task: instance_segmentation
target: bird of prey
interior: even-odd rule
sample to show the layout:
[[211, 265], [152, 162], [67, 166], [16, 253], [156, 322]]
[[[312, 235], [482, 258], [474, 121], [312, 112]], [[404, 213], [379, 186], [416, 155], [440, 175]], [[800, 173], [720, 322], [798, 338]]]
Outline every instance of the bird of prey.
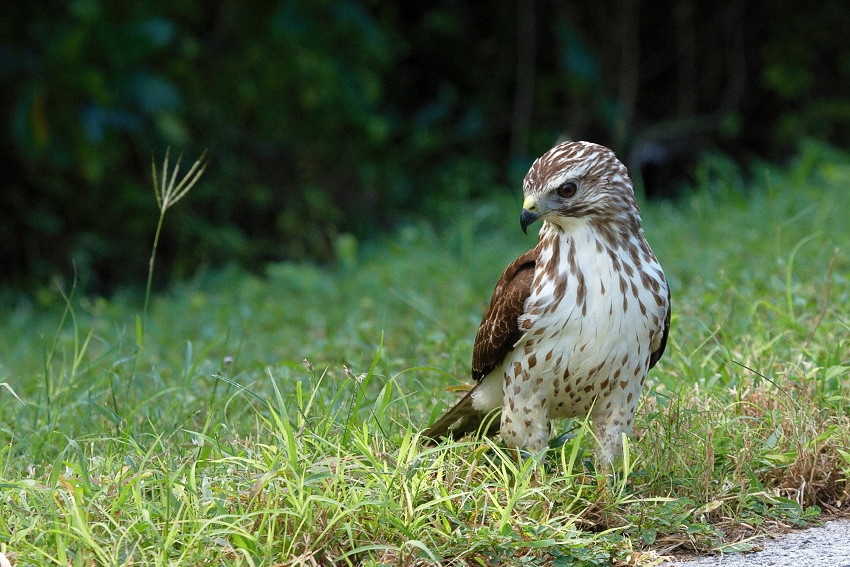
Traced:
[[596, 452], [602, 463], [611, 464], [623, 453], [622, 433], [629, 435], [645, 377], [665, 351], [670, 323], [670, 292], [664, 273], [643, 235], [640, 215], [627, 169], [609, 148], [586, 142], [563, 142], [548, 151], [533, 163], [523, 182], [524, 199], [520, 222], [524, 232], [531, 223], [542, 218], [537, 245], [510, 264], [497, 282], [490, 304], [477, 333], [473, 349], [472, 376], [477, 383], [468, 394], [422, 435], [434, 440], [450, 435], [457, 437], [479, 429], [488, 413], [501, 408], [499, 428], [504, 444], [538, 454], [548, 445], [550, 419], [589, 416], [597, 442]]

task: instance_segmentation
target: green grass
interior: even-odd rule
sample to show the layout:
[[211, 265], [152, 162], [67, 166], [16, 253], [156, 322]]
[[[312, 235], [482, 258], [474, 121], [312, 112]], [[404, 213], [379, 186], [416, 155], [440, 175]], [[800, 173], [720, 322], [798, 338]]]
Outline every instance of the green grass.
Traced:
[[[747, 550], [757, 536], [845, 509], [850, 495], [850, 214], [850, 159], [812, 145], [787, 170], [756, 166], [748, 184], [721, 158], [705, 162], [696, 192], [677, 203], [644, 204], [644, 229], [672, 284], [674, 318], [668, 349], [644, 391], [623, 474], [611, 478], [593, 472], [589, 434], [581, 421], [555, 424], [577, 436], [551, 452], [542, 465], [511, 460], [496, 441], [471, 439], [426, 448], [416, 435], [454, 400], [447, 387], [467, 382], [473, 335], [502, 267], [534, 242], [518, 230], [518, 193], [486, 203], [452, 204], [438, 228], [426, 220], [410, 222], [387, 239], [348, 250], [334, 269], [284, 263], [270, 266], [264, 278], [229, 269], [199, 277], [152, 298], [143, 332], [139, 298], [53, 297], [53, 305], [37, 306], [22, 300], [0, 316], [0, 549], [17, 565], [166, 565], [170, 564], [313, 565], [568, 565], [651, 564], [660, 553]], [[178, 206], [165, 221], [180, 222]]]

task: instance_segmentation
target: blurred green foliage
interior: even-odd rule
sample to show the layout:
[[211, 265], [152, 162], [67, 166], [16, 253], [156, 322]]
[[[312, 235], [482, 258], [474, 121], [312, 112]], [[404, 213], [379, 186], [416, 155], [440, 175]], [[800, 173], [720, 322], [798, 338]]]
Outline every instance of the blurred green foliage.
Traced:
[[149, 176], [151, 152], [160, 160], [168, 145], [192, 160], [207, 147], [212, 161], [205, 177], [164, 229], [160, 258], [173, 268], [167, 277], [191, 275], [198, 267], [235, 262], [256, 269], [273, 259], [307, 259], [352, 261], [359, 241], [403, 216], [422, 214], [439, 219], [466, 214], [469, 199], [487, 199], [495, 186], [516, 183], [532, 160], [561, 137], [592, 139], [613, 146], [638, 174], [648, 162], [670, 163], [714, 145], [738, 157], [783, 155], [806, 136], [845, 146], [850, 142], [850, 22], [843, 2], [675, 2], [654, 5], [621, 0], [589, 4], [548, 2], [486, 3], [463, 1], [416, 4], [367, 0], [250, 2], [37, 0], [9, 3], [0, 19], [0, 111], [5, 119], [0, 148], [6, 158], [0, 202], [0, 252], [5, 280], [27, 285], [76, 270], [88, 290], [105, 292], [121, 282], [143, 282], [156, 216]]

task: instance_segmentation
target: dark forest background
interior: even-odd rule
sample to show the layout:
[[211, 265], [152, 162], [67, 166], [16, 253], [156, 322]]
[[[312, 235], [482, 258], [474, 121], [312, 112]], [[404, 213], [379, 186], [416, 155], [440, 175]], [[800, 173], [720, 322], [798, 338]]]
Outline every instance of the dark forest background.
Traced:
[[0, 16], [0, 73], [3, 165], [0, 198], [0, 278], [23, 288], [75, 270], [88, 291], [107, 293], [118, 285], [143, 282], [157, 215], [149, 176], [152, 153], [160, 162], [168, 146], [191, 161], [208, 148], [211, 165], [178, 214], [166, 220], [160, 254], [170, 277], [188, 277], [199, 268], [237, 262], [251, 270], [281, 259], [331, 261], [340, 234], [368, 238], [406, 217], [442, 218], [459, 203], [488, 199], [494, 188], [519, 194], [518, 182], [533, 159], [561, 139], [586, 139], [609, 145], [621, 156], [648, 197], [675, 198], [706, 151], [729, 156], [744, 169], [755, 160], [786, 161], [803, 141], [814, 139], [845, 149], [850, 146], [850, 18], [845, 1], [714, 1], [480, 2], [475, 1], [381, 2], [368, 0], [251, 2], [178, 0], [133, 2], [31, 0], [6, 3]]

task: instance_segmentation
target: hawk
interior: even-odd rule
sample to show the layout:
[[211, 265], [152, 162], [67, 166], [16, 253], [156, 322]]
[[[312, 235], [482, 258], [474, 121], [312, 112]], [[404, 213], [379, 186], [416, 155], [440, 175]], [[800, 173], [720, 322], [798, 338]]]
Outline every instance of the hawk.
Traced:
[[548, 446], [549, 419], [589, 415], [598, 445], [595, 449], [601, 461], [610, 464], [623, 453], [622, 433], [629, 435], [645, 377], [664, 352], [670, 325], [670, 291], [662, 269], [644, 237], [639, 210], [627, 170], [608, 147], [586, 142], [564, 142], [551, 149], [533, 163], [523, 182], [524, 201], [520, 221], [523, 231], [539, 218], [543, 221], [536, 246], [510, 264], [499, 279], [473, 346], [472, 377], [478, 382], [459, 403], [422, 434], [432, 439], [479, 430], [486, 415], [500, 407], [499, 431], [505, 445], [538, 453]]

